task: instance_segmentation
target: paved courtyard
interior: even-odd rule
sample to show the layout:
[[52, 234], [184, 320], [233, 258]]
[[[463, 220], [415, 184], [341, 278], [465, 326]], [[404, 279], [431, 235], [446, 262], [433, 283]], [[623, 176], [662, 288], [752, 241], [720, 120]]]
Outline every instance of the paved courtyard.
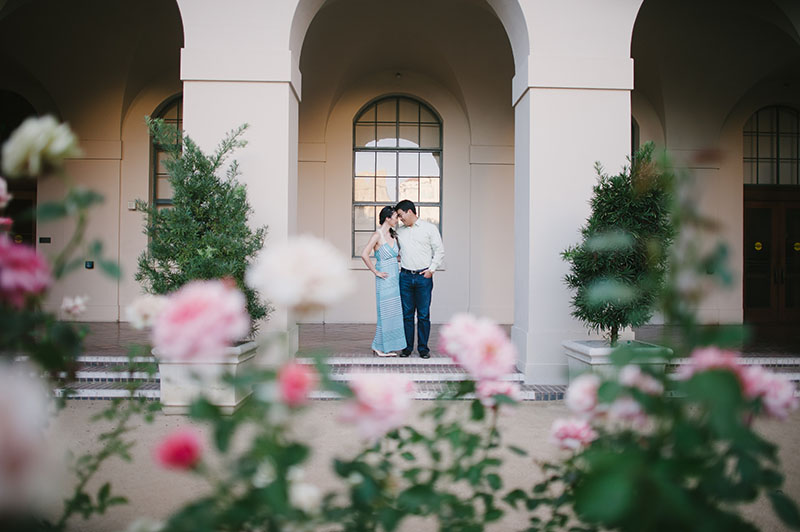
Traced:
[[[371, 354], [370, 347], [374, 333], [374, 324], [300, 324], [299, 329], [299, 354], [320, 350], [326, 350], [332, 355], [342, 356], [355, 355], [362, 356]], [[765, 326], [753, 328], [751, 339], [737, 347], [744, 354], [751, 356], [800, 356], [800, 326], [792, 324], [777, 326]], [[147, 343], [147, 332], [132, 329], [128, 323], [104, 323], [85, 323], [91, 330], [86, 340], [86, 354], [125, 354], [127, 345], [133, 343]], [[653, 325], [636, 329], [636, 337], [641, 340], [657, 342], [664, 338], [670, 338], [676, 336], [676, 329], [666, 326]], [[430, 344], [433, 357], [442, 356], [436, 349], [440, 325], [433, 324], [431, 330]], [[510, 325], [505, 325], [506, 330], [510, 330]]]

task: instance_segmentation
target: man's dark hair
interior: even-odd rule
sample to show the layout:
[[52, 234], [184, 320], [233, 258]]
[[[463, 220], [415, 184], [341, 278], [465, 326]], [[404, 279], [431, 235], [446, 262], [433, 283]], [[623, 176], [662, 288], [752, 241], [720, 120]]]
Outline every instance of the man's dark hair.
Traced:
[[395, 207], [395, 210], [412, 211], [416, 216], [417, 211], [414, 203], [410, 200], [404, 199], [399, 202]]

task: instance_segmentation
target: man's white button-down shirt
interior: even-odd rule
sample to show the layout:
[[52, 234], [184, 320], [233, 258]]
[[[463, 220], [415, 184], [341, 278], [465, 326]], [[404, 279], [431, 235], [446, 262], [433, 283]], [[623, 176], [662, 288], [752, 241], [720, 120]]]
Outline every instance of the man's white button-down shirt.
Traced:
[[440, 234], [436, 226], [426, 221], [419, 219], [411, 226], [398, 226], [397, 235], [400, 247], [401, 267], [410, 270], [416, 270], [427, 269], [433, 272], [441, 266], [444, 256], [444, 250]]

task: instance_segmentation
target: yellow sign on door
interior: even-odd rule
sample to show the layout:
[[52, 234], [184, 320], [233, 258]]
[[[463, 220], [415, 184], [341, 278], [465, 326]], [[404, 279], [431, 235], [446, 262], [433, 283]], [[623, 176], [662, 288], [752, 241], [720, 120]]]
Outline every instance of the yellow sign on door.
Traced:
[[795, 242], [793, 246], [793, 249], [796, 251], [800, 251], [800, 242]]
[[760, 251], [763, 249], [763, 244], [760, 242], [756, 242], [754, 246], [755, 250]]

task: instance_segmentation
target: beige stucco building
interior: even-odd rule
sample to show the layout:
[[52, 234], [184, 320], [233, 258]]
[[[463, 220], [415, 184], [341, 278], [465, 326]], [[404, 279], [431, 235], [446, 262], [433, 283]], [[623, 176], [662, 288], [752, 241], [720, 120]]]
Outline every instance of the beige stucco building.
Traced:
[[[800, 83], [800, 3], [793, 0], [246, 0], [89, 0], [80, 2], [8, 0], [0, 5], [0, 133], [4, 138], [26, 113], [54, 114], [77, 131], [85, 156], [68, 163], [76, 182], [98, 189], [107, 199], [94, 213], [89, 231], [124, 268], [121, 282], [110, 281], [97, 269], [76, 271], [50, 295], [53, 310], [65, 295], [88, 294], [88, 320], [124, 320], [124, 307], [141, 292], [133, 278], [137, 257], [146, 245], [142, 215], [131, 208], [134, 200], [166, 197], [143, 116], [169, 113], [204, 148], [211, 150], [225, 132], [247, 121], [249, 145], [237, 154], [254, 213], [252, 223], [269, 225], [268, 245], [302, 232], [325, 238], [350, 257], [371, 221], [370, 208], [410, 195], [424, 206], [426, 217], [440, 224], [447, 253], [444, 269], [436, 274], [432, 320], [445, 323], [455, 312], [467, 311], [510, 324], [520, 355], [518, 366], [532, 383], [557, 383], [565, 380], [561, 340], [588, 334], [570, 315], [569, 294], [562, 281], [567, 268], [558, 253], [579, 238], [578, 230], [588, 214], [596, 160], [612, 172], [623, 166], [632, 146], [650, 139], [669, 150], [698, 177], [698, 198], [704, 211], [718, 219], [737, 275], [732, 290], [719, 291], [699, 309], [704, 321], [741, 323], [746, 307], [745, 258], [752, 263], [745, 233], [745, 197], [757, 182], [786, 184], [763, 210], [775, 220], [770, 239], [789, 238], [798, 208], [786, 201], [798, 186]], [[778, 249], [765, 279], [750, 276], [750, 291], [770, 291], [768, 320], [796, 319], [799, 264]], [[331, 323], [374, 321], [373, 278], [354, 257], [358, 290], [349, 300], [310, 320]], [[45, 253], [62, 245], [71, 228], [44, 223], [19, 230]], [[19, 198], [42, 203], [64, 191], [60, 180], [44, 179], [37, 183], [16, 183]], [[278, 308], [270, 326], [295, 331], [295, 318]], [[711, 149], [720, 157], [701, 157]]]

